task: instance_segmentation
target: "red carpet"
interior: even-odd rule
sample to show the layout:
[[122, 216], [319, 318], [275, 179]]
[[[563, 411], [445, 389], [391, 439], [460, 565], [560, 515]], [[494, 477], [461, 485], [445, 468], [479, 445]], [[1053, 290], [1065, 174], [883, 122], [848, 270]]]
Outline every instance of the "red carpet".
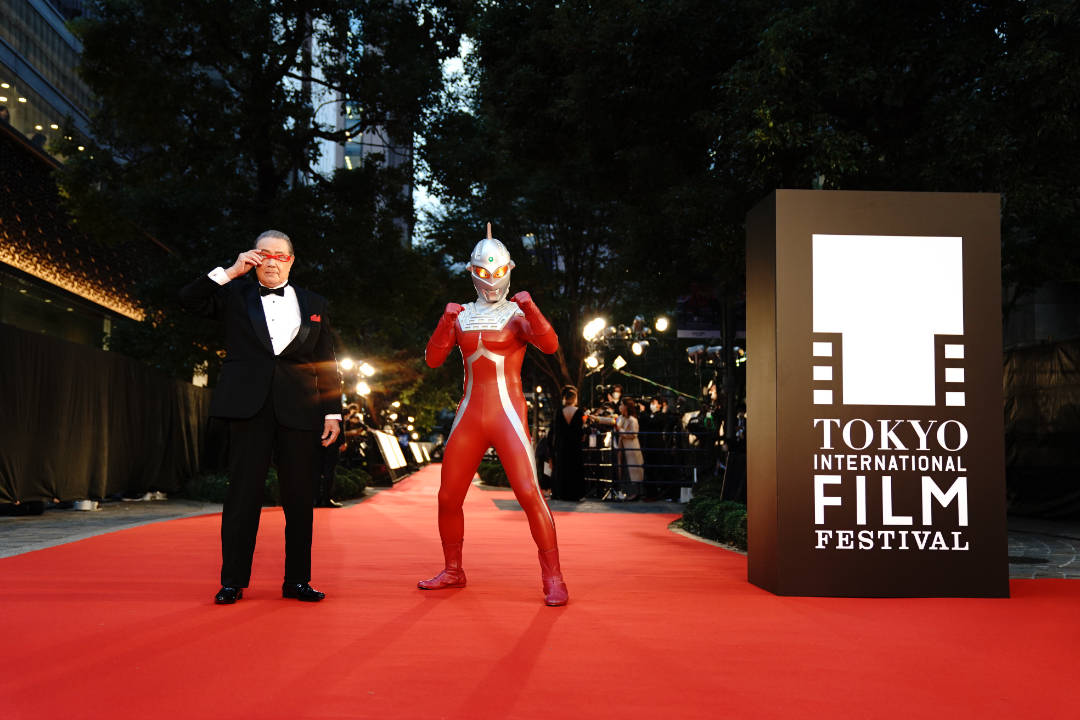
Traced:
[[747, 584], [745, 558], [668, 532], [669, 515], [556, 513], [571, 603], [563, 609], [542, 606], [538, 565], [523, 513], [495, 510], [492, 500], [510, 493], [471, 489], [466, 509], [466, 589], [428, 593], [414, 587], [441, 567], [434, 512], [439, 467], [434, 466], [351, 509], [317, 510], [313, 585], [329, 593], [326, 601], [313, 605], [280, 599], [284, 521], [276, 508], [264, 512], [251, 587], [237, 606], [215, 606], [219, 515], [147, 525], [0, 561], [0, 718], [774, 718], [1035, 718], [1073, 716], [1080, 641], [1080, 581], [1012, 581], [1012, 600], [905, 599], [887, 600], [782, 598]]

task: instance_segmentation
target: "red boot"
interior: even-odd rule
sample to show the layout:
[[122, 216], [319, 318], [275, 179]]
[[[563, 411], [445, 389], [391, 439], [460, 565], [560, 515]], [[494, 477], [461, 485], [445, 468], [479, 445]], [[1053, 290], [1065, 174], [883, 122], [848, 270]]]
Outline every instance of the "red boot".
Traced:
[[444, 542], [443, 547], [446, 568], [432, 579], [418, 581], [418, 588], [428, 590], [436, 590], [448, 588], [461, 588], [466, 586], [466, 577], [462, 567], [461, 559], [463, 542], [448, 544]]
[[542, 573], [543, 590], [545, 595], [545, 603], [549, 606], [559, 606], [566, 605], [568, 601], [568, 590], [562, 577], [557, 548], [538, 552]]

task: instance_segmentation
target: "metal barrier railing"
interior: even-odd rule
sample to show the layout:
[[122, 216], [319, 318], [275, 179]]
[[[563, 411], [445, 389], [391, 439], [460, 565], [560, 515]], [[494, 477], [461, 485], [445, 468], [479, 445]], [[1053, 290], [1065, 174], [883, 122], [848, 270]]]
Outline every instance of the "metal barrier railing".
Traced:
[[[639, 447], [620, 448], [620, 436], [627, 434], [611, 430], [587, 433], [583, 445], [585, 479], [590, 487], [590, 494], [606, 496], [613, 487], [630, 482], [629, 469], [639, 467], [643, 469], [643, 483], [647, 486], [667, 488], [676, 487], [690, 487], [725, 470], [725, 453], [719, 444], [716, 433], [696, 433], [685, 431], [640, 431], [632, 434], [637, 436]], [[641, 462], [628, 462], [625, 450], [641, 451]]]

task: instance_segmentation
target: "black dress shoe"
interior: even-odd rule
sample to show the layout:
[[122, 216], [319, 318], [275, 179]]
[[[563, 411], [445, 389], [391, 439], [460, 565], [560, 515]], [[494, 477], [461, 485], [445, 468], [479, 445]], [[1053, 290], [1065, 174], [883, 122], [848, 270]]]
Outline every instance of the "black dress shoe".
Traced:
[[321, 601], [325, 596], [325, 594], [312, 588], [308, 583], [284, 583], [282, 587], [282, 592], [283, 598], [297, 599], [302, 601], [313, 602]]
[[216, 596], [214, 600], [216, 604], [235, 604], [242, 596], [242, 588], [227, 586], [223, 586]]

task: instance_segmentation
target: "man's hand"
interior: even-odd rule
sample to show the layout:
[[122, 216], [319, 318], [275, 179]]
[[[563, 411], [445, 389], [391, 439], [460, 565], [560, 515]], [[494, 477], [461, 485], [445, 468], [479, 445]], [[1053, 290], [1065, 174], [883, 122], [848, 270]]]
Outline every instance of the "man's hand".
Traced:
[[457, 315], [461, 313], [464, 309], [464, 306], [454, 303], [447, 303], [443, 314], [451, 319], [456, 319]]
[[511, 301], [520, 306], [528, 305], [533, 303], [531, 296], [527, 291], [521, 291], [512, 296]]
[[225, 270], [226, 274], [231, 280], [246, 274], [250, 269], [261, 264], [263, 259], [258, 250], [249, 250], [240, 253], [237, 258], [236, 262], [230, 267]]
[[324, 419], [324, 429], [321, 436], [322, 446], [326, 447], [332, 444], [339, 435], [340, 433], [340, 421], [336, 419]]

